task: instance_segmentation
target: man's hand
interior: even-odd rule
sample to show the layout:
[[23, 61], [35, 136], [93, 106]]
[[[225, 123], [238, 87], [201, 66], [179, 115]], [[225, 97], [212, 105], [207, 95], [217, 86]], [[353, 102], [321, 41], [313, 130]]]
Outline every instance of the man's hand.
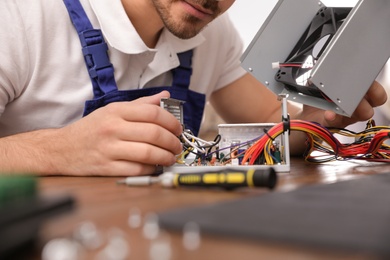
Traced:
[[375, 81], [371, 86], [351, 117], [347, 117], [339, 115], [331, 111], [325, 111], [313, 108], [314, 107], [304, 106], [300, 119], [317, 122], [324, 126], [333, 127], [340, 127], [342, 128], [359, 121], [364, 121], [370, 119], [374, 114], [374, 107], [382, 105], [386, 102], [387, 98], [386, 92], [382, 85]]
[[[6, 152], [9, 162], [14, 162], [7, 165], [0, 164], [0, 168], [21, 171], [31, 171], [45, 175], [55, 174], [76, 175], [125, 176], [150, 174], [154, 172], [157, 165], [168, 166], [175, 163], [175, 155], [182, 151], [181, 143], [177, 137], [181, 134], [182, 128], [178, 120], [170, 113], [159, 107], [160, 98], [169, 97], [169, 93], [165, 91], [157, 95], [141, 98], [132, 102], [120, 102], [110, 104], [97, 110], [76, 122], [60, 129], [54, 129], [40, 130], [4, 138], [12, 148]], [[5, 144], [1, 143], [0, 147]]]
[[[331, 111], [326, 111], [305, 105], [300, 112], [294, 113], [292, 118], [316, 122], [327, 127], [337, 127], [342, 128], [359, 121], [364, 121], [370, 119], [374, 114], [374, 107], [380, 106], [386, 102], [387, 98], [386, 92], [382, 85], [375, 81], [371, 86], [351, 117], [346, 117], [335, 113]], [[305, 148], [303, 145], [307, 137], [301, 133], [295, 132], [290, 140], [291, 142], [290, 146], [292, 155], [301, 155]], [[292, 111], [297, 112], [296, 108], [291, 107]]]

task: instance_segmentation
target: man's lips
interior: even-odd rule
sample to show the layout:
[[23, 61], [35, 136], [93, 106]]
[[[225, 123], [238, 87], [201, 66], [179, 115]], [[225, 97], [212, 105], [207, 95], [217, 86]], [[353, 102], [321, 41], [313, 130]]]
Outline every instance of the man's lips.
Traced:
[[188, 1], [185, 1], [194, 8], [201, 12], [205, 13], [206, 14], [213, 15], [213, 11], [210, 10], [205, 8], [200, 5], [195, 4]]
[[202, 7], [202, 6], [192, 3], [186, 0], [184, 2], [184, 3], [188, 12], [198, 18], [203, 19], [211, 16], [214, 14], [213, 11], [210, 10]]

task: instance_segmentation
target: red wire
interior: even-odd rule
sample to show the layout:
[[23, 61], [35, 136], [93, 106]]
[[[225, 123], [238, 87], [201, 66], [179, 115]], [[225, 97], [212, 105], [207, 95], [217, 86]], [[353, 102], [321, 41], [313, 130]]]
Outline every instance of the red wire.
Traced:
[[[290, 120], [290, 130], [305, 132], [308, 137], [309, 148], [306, 154], [306, 159], [314, 159], [316, 158], [311, 156], [312, 152], [316, 150], [320, 151], [324, 151], [323, 149], [318, 150], [313, 144], [315, 136], [328, 144], [331, 148], [324, 148], [333, 150], [332, 155], [335, 158], [355, 158], [360, 159], [390, 162], [390, 159], [383, 158], [386, 156], [390, 156], [389, 150], [383, 147], [383, 142], [390, 138], [390, 130], [382, 130], [376, 133], [370, 140], [363, 143], [351, 144], [341, 144], [338, 140], [327, 128], [312, 122], [300, 120]], [[244, 157], [242, 162], [245, 163], [249, 160], [248, 164], [253, 165], [257, 159], [264, 150], [266, 144], [271, 137], [275, 138], [276, 133], [281, 133], [283, 128], [283, 123], [279, 123], [273, 127], [251, 147], [248, 150]]]

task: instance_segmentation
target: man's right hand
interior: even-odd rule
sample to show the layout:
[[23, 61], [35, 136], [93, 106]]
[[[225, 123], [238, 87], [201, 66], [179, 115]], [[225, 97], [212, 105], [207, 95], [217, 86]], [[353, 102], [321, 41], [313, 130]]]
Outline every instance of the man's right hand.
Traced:
[[[8, 160], [9, 164], [0, 162], [0, 170], [34, 172], [38, 174], [47, 175], [55, 174], [89, 176], [93, 175], [104, 176], [118, 176], [145, 175], [153, 173], [157, 165], [168, 166], [175, 163], [175, 155], [182, 151], [182, 147], [178, 137], [182, 131], [181, 124], [173, 115], [159, 106], [160, 98], [169, 97], [169, 92], [164, 91], [155, 95], [138, 99], [131, 102], [122, 102], [112, 103], [100, 108], [74, 123], [59, 129], [46, 129], [12, 136], [0, 141], [0, 157], [3, 152], [4, 158]], [[6, 149], [8, 144], [11, 149]]]

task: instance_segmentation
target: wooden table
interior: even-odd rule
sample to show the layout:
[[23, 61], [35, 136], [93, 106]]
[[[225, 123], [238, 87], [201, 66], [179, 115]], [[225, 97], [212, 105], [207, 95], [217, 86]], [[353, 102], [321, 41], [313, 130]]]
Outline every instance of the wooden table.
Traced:
[[[142, 227], [132, 228], [127, 224], [131, 209], [139, 209], [142, 217], [151, 213], [155, 213], [187, 206], [203, 205], [267, 193], [267, 189], [245, 189], [229, 192], [218, 190], [168, 189], [155, 185], [148, 187], [129, 187], [115, 184], [121, 178], [105, 177], [43, 177], [39, 180], [41, 192], [44, 196], [54, 196], [58, 194], [71, 194], [77, 200], [73, 211], [47, 221], [41, 230], [40, 240], [35, 255], [39, 258], [43, 246], [52, 239], [59, 238], [70, 238], [81, 223], [87, 221], [94, 223], [100, 232], [105, 236], [114, 228], [118, 228], [124, 233], [130, 249], [130, 259], [149, 259], [151, 241], [143, 236]], [[169, 232], [164, 233], [169, 237], [172, 259], [332, 259], [368, 259], [368, 256], [330, 252], [279, 244], [273, 244], [262, 241], [239, 240], [232, 238], [226, 238], [201, 235], [201, 246], [195, 250], [184, 249], [182, 242], [182, 234]], [[390, 165], [357, 161], [345, 162], [334, 162], [320, 165], [307, 163], [300, 159], [293, 159], [291, 165], [291, 173], [281, 173], [276, 191], [287, 191], [295, 189], [303, 185], [309, 185], [321, 183], [329, 183], [356, 178], [369, 174], [376, 174], [390, 171]], [[92, 259], [102, 250], [103, 246], [95, 250], [85, 250], [82, 259]]]

